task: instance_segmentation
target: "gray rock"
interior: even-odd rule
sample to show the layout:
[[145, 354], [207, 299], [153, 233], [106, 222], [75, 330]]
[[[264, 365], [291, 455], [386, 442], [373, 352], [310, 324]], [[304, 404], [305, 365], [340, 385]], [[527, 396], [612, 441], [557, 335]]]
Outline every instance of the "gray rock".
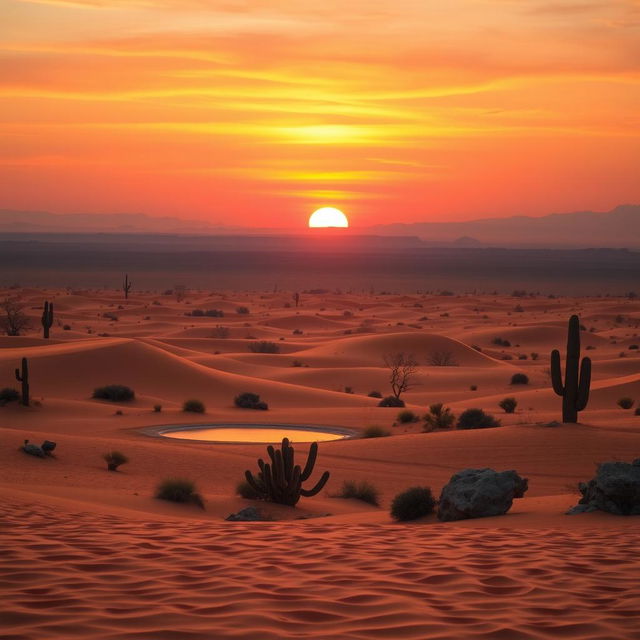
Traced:
[[618, 515], [640, 515], [640, 459], [636, 459], [632, 463], [618, 462], [606, 462], [599, 465], [597, 471], [596, 476], [587, 483], [580, 483], [579, 487], [582, 494], [582, 497], [577, 505], [567, 513], [573, 514], [599, 510]]
[[264, 521], [265, 519], [259, 510], [255, 507], [250, 506], [243, 509], [236, 513], [231, 514], [225, 519], [228, 521]]
[[488, 468], [482, 469], [466, 469], [453, 475], [448, 483], [442, 490], [440, 497], [437, 516], [440, 521], [449, 521], [500, 515], [505, 514], [511, 506], [514, 498], [521, 498], [528, 489], [528, 480], [521, 478], [514, 470], [498, 472]]
[[45, 453], [40, 446], [30, 443], [29, 440], [25, 440], [22, 449], [25, 453], [38, 457], [43, 458], [45, 457]]

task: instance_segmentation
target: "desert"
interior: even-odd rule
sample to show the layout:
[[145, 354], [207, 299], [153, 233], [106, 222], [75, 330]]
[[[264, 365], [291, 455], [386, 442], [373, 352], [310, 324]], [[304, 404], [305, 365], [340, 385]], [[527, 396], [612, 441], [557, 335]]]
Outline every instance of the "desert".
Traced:
[[[18, 299], [31, 325], [18, 336], [0, 337], [0, 387], [21, 388], [13, 372], [28, 358], [30, 407], [13, 400], [0, 407], [3, 625], [0, 637], [13, 640], [52, 639], [166, 640], [230, 638], [373, 638], [630, 639], [639, 637], [637, 519], [599, 511], [565, 515], [581, 498], [577, 484], [593, 478], [598, 463], [639, 458], [640, 302], [633, 296], [566, 297], [529, 293], [390, 293], [221, 290], [138, 291], [22, 288], [0, 289], [0, 298]], [[266, 457], [264, 443], [219, 443], [160, 437], [147, 430], [182, 425], [316, 425], [348, 430], [354, 436], [320, 443], [312, 483], [327, 469], [331, 477], [318, 494], [288, 506], [242, 497], [236, 492], [246, 470], [257, 472], [257, 458]], [[505, 515], [440, 522], [434, 513], [406, 522], [392, 519], [389, 508], [396, 495], [412, 487], [430, 487], [436, 499], [455, 472], [486, 468], [515, 471], [528, 480], [528, 490]], [[551, 387], [551, 350], [559, 349], [564, 366], [569, 316], [579, 315], [582, 355], [592, 359], [591, 393], [577, 424], [562, 424], [562, 400]], [[501, 426], [477, 429], [427, 428], [422, 416], [440, 402], [456, 416], [476, 407], [499, 419]], [[379, 407], [379, 396], [391, 396], [389, 356], [410, 354], [416, 363], [401, 407]], [[201, 495], [204, 508], [155, 498], [157, 484], [170, 477], [191, 479]], [[374, 485], [379, 506], [339, 496], [345, 481]], [[112, 401], [92, 398], [95, 388], [118, 384], [134, 390], [134, 400]], [[52, 455], [41, 458], [20, 451], [23, 441], [57, 443]], [[256, 393], [269, 409], [258, 411], [233, 406], [235, 396]], [[226, 516], [255, 506], [265, 522], [228, 522]], [[110, 473], [102, 456], [109, 451], [123, 452], [129, 461]], [[55, 305], [49, 339], [44, 339], [41, 317], [45, 300]], [[205, 413], [183, 411], [188, 400], [201, 401]], [[303, 463], [311, 444], [293, 441]], [[511, 414], [499, 405], [506, 397], [517, 401]], [[364, 438], [373, 425], [388, 436]], [[512, 384], [513, 374], [525, 374], [526, 384]], [[627, 410], [617, 403], [624, 397], [634, 402]]]

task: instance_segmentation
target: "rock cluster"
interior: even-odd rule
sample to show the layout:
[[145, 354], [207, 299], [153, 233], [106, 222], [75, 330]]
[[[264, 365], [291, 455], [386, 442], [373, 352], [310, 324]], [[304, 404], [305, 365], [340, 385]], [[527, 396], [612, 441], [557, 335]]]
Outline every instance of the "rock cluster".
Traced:
[[619, 462], [606, 462], [599, 465], [596, 476], [587, 483], [580, 483], [579, 487], [582, 494], [580, 502], [567, 513], [572, 514], [581, 513], [599, 510], [618, 515], [640, 515], [640, 457], [631, 463]]

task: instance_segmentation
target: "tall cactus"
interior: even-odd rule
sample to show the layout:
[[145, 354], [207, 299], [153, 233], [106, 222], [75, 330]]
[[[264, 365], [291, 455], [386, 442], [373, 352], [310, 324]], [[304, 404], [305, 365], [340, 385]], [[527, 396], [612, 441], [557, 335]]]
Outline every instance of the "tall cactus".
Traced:
[[47, 340], [49, 337], [49, 331], [53, 323], [54, 313], [54, 307], [53, 302], [49, 303], [48, 301], [44, 301], [44, 308], [42, 316], [41, 321], [43, 328], [43, 337]]
[[313, 488], [307, 490], [302, 488], [302, 483], [309, 479], [315, 465], [318, 449], [317, 443], [312, 443], [304, 470], [298, 465], [294, 465], [294, 449], [287, 438], [283, 438], [280, 450], [275, 450], [273, 446], [268, 446], [267, 451], [271, 459], [271, 464], [265, 462], [261, 459], [257, 460], [260, 470], [256, 478], [248, 469], [245, 473], [246, 480], [260, 497], [271, 502], [292, 506], [296, 505], [301, 496], [310, 497], [319, 493], [325, 485], [330, 475], [329, 471], [324, 472], [319, 480]]
[[22, 388], [21, 399], [21, 403], [25, 406], [30, 406], [29, 387], [29, 376], [28, 363], [27, 358], [22, 358], [21, 366], [21, 370], [15, 368], [15, 376], [17, 381], [21, 382]]
[[591, 361], [589, 357], [584, 357], [580, 365], [580, 323], [577, 315], [572, 315], [569, 320], [565, 375], [565, 380], [563, 385], [559, 350], [553, 350], [551, 354], [551, 375], [553, 388], [556, 394], [563, 397], [562, 409], [563, 417], [563, 423], [578, 423], [578, 412], [586, 408], [589, 396], [591, 375]]
[[128, 296], [130, 291], [132, 287], [132, 283], [130, 282], [128, 278], [128, 274], [125, 274], [125, 277], [123, 283], [122, 288], [125, 294], [125, 299], [128, 299]]

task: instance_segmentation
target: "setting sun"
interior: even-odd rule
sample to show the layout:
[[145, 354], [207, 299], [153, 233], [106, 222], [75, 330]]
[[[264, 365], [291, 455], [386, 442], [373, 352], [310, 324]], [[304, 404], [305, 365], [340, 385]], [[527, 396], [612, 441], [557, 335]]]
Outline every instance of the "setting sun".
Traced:
[[323, 207], [318, 209], [309, 217], [309, 228], [347, 228], [349, 225], [348, 219], [342, 211], [333, 207]]

